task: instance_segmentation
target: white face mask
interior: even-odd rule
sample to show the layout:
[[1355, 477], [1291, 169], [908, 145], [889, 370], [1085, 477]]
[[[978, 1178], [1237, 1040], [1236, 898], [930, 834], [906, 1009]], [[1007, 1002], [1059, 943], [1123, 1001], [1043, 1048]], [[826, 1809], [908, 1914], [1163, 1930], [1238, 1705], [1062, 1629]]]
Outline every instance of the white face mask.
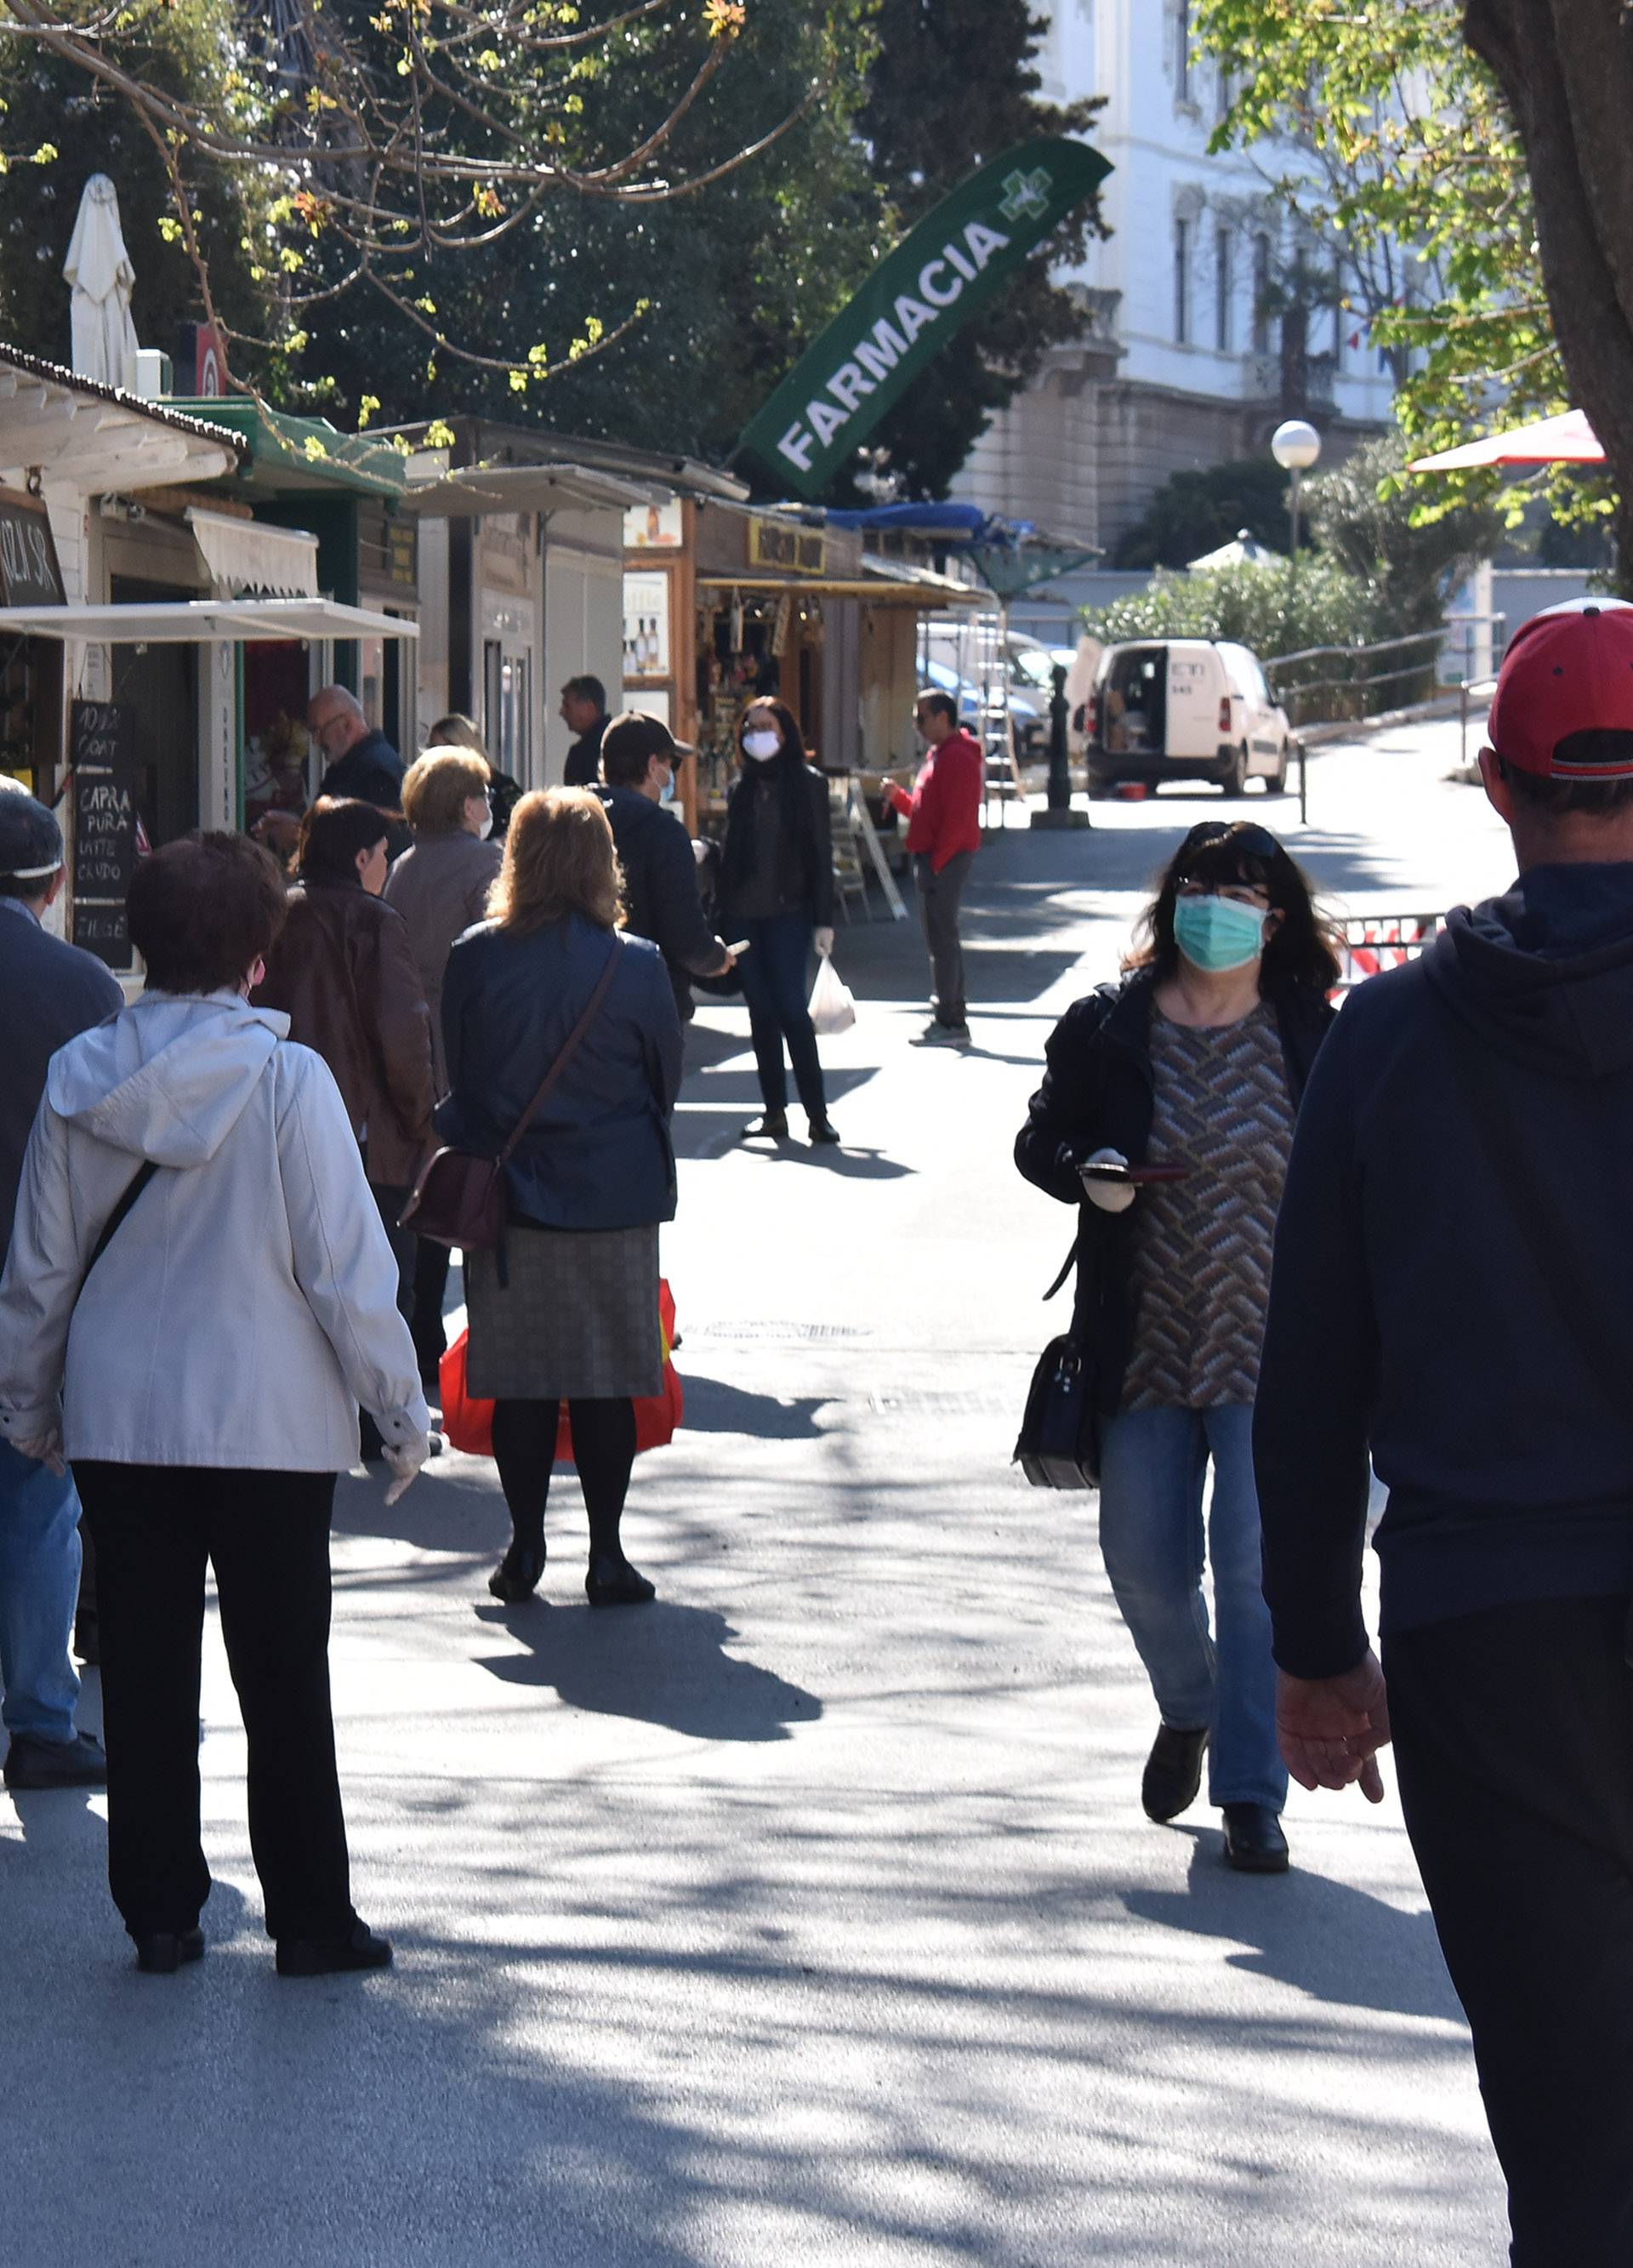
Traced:
[[742, 745], [746, 754], [756, 762], [766, 762], [776, 756], [781, 750], [781, 736], [774, 730], [760, 730], [745, 733]]
[[479, 839], [486, 839], [491, 835], [494, 823], [493, 814], [490, 805], [485, 811], [478, 832]]

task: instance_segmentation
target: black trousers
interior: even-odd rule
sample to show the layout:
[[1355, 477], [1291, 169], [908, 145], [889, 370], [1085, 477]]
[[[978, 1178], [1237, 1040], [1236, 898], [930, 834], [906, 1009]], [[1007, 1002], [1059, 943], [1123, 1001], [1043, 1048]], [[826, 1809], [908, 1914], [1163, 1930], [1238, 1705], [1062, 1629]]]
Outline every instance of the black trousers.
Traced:
[[334, 1475], [159, 1467], [77, 1460], [74, 1473], [98, 1551], [105, 1735], [107, 1756], [109, 1874], [114, 1898], [132, 1936], [191, 1927], [211, 1887], [201, 1841], [198, 1718], [206, 1565], [215, 1567], [222, 1631], [247, 1738], [248, 1830], [271, 1937], [325, 1938], [345, 1934], [352, 1922], [347, 1844], [335, 1761], [327, 1660], [330, 1613], [329, 1525]]
[[1402, 1808], [1453, 1981], [1468, 2016], [1488, 2121], [1509, 2187], [1513, 2268], [1626, 2268], [1633, 2259], [1633, 1672], [1625, 1660], [1628, 1600], [1528, 1601], [1401, 1634], [1386, 1642], [1384, 1654]]
[[427, 1382], [438, 1381], [438, 1366], [448, 1344], [443, 1309], [452, 1254], [449, 1247], [416, 1237], [410, 1327], [422, 1379]]
[[959, 924], [961, 899], [973, 862], [974, 852], [957, 853], [938, 874], [927, 855], [915, 857], [915, 880], [922, 923], [931, 964], [936, 1020], [949, 1028], [962, 1027], [967, 1020], [964, 964]]

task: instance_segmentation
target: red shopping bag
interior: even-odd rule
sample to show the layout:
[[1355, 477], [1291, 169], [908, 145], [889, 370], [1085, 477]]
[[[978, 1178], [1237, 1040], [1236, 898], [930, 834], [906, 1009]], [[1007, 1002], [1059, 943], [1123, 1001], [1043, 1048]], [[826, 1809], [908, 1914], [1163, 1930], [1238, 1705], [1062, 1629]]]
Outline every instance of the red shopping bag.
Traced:
[[[494, 1402], [470, 1395], [467, 1383], [467, 1333], [463, 1330], [441, 1359], [442, 1429], [451, 1446], [465, 1454], [491, 1457]], [[676, 1320], [675, 1306], [667, 1279], [659, 1280], [659, 1317], [664, 1363], [663, 1388], [657, 1396], [636, 1398], [636, 1454], [669, 1444], [684, 1419], [683, 1384], [673, 1366], [672, 1351]], [[558, 1428], [557, 1461], [573, 1462], [570, 1417], [563, 1403]]]

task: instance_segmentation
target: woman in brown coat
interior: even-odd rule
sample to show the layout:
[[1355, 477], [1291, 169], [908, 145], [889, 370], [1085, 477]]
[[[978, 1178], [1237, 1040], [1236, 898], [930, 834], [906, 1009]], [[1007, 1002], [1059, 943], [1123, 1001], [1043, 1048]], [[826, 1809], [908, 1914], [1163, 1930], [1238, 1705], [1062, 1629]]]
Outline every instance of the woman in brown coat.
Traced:
[[[405, 923], [383, 899], [389, 821], [375, 806], [353, 799], [319, 799], [302, 823], [286, 925], [267, 959], [266, 978], [253, 996], [255, 1005], [282, 1010], [291, 1018], [290, 1037], [323, 1057], [338, 1084], [399, 1268], [399, 1305], [406, 1318], [412, 1308], [415, 1239], [395, 1225], [434, 1140], [431, 1125], [434, 1094], [430, 1012]], [[362, 1451], [366, 1458], [381, 1454], [378, 1431], [364, 1413]]]
[[[436, 1095], [439, 1100], [447, 1089], [441, 1031], [441, 997], [445, 972], [454, 941], [487, 917], [489, 895], [500, 871], [503, 853], [490, 836], [494, 796], [486, 757], [464, 745], [430, 747], [411, 765], [403, 783], [403, 808], [414, 841], [392, 866], [384, 896], [402, 917], [430, 1008]], [[451, 1256], [447, 1246], [417, 1239], [410, 1322], [423, 1382], [432, 1401], [440, 1399], [439, 1364], [447, 1344], [443, 1313]]]

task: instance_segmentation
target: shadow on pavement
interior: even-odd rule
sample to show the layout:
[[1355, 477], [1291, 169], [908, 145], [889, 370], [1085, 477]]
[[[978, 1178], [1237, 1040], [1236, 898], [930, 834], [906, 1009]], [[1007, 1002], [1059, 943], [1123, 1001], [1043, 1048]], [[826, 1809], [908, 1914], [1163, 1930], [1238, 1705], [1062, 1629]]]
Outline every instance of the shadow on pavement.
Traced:
[[684, 1428], [693, 1432], [739, 1434], [762, 1440], [784, 1440], [815, 1439], [820, 1433], [816, 1415], [828, 1404], [828, 1397], [818, 1396], [785, 1400], [769, 1394], [754, 1392], [722, 1381], [692, 1375], [684, 1369], [684, 1348], [680, 1358], [685, 1392]]
[[1221, 1863], [1221, 1837], [1211, 1830], [1183, 1828], [1195, 1840], [1185, 1892], [1144, 1889], [1123, 1894], [1123, 1904], [1133, 1917], [1191, 1933], [1261, 1948], [1228, 1955], [1228, 1965], [1293, 1986], [1324, 2002], [1462, 2023], [1463, 2014], [1445, 1968], [1430, 1912], [1406, 1912], [1392, 1904], [1300, 1867], [1296, 1850], [1292, 1871], [1281, 1877], [1252, 1877], [1233, 1873]]
[[551, 1609], [533, 1600], [516, 1606], [478, 1606], [478, 1620], [500, 1625], [533, 1651], [526, 1656], [477, 1657], [477, 1665], [509, 1684], [553, 1688], [564, 1704], [592, 1712], [658, 1725], [698, 1739], [754, 1742], [789, 1739], [789, 1725], [818, 1719], [823, 1711], [819, 1698], [755, 1664], [737, 1660], [724, 1650], [735, 1633], [725, 1615], [661, 1600], [646, 1608], [600, 1611], [570, 1607]]

